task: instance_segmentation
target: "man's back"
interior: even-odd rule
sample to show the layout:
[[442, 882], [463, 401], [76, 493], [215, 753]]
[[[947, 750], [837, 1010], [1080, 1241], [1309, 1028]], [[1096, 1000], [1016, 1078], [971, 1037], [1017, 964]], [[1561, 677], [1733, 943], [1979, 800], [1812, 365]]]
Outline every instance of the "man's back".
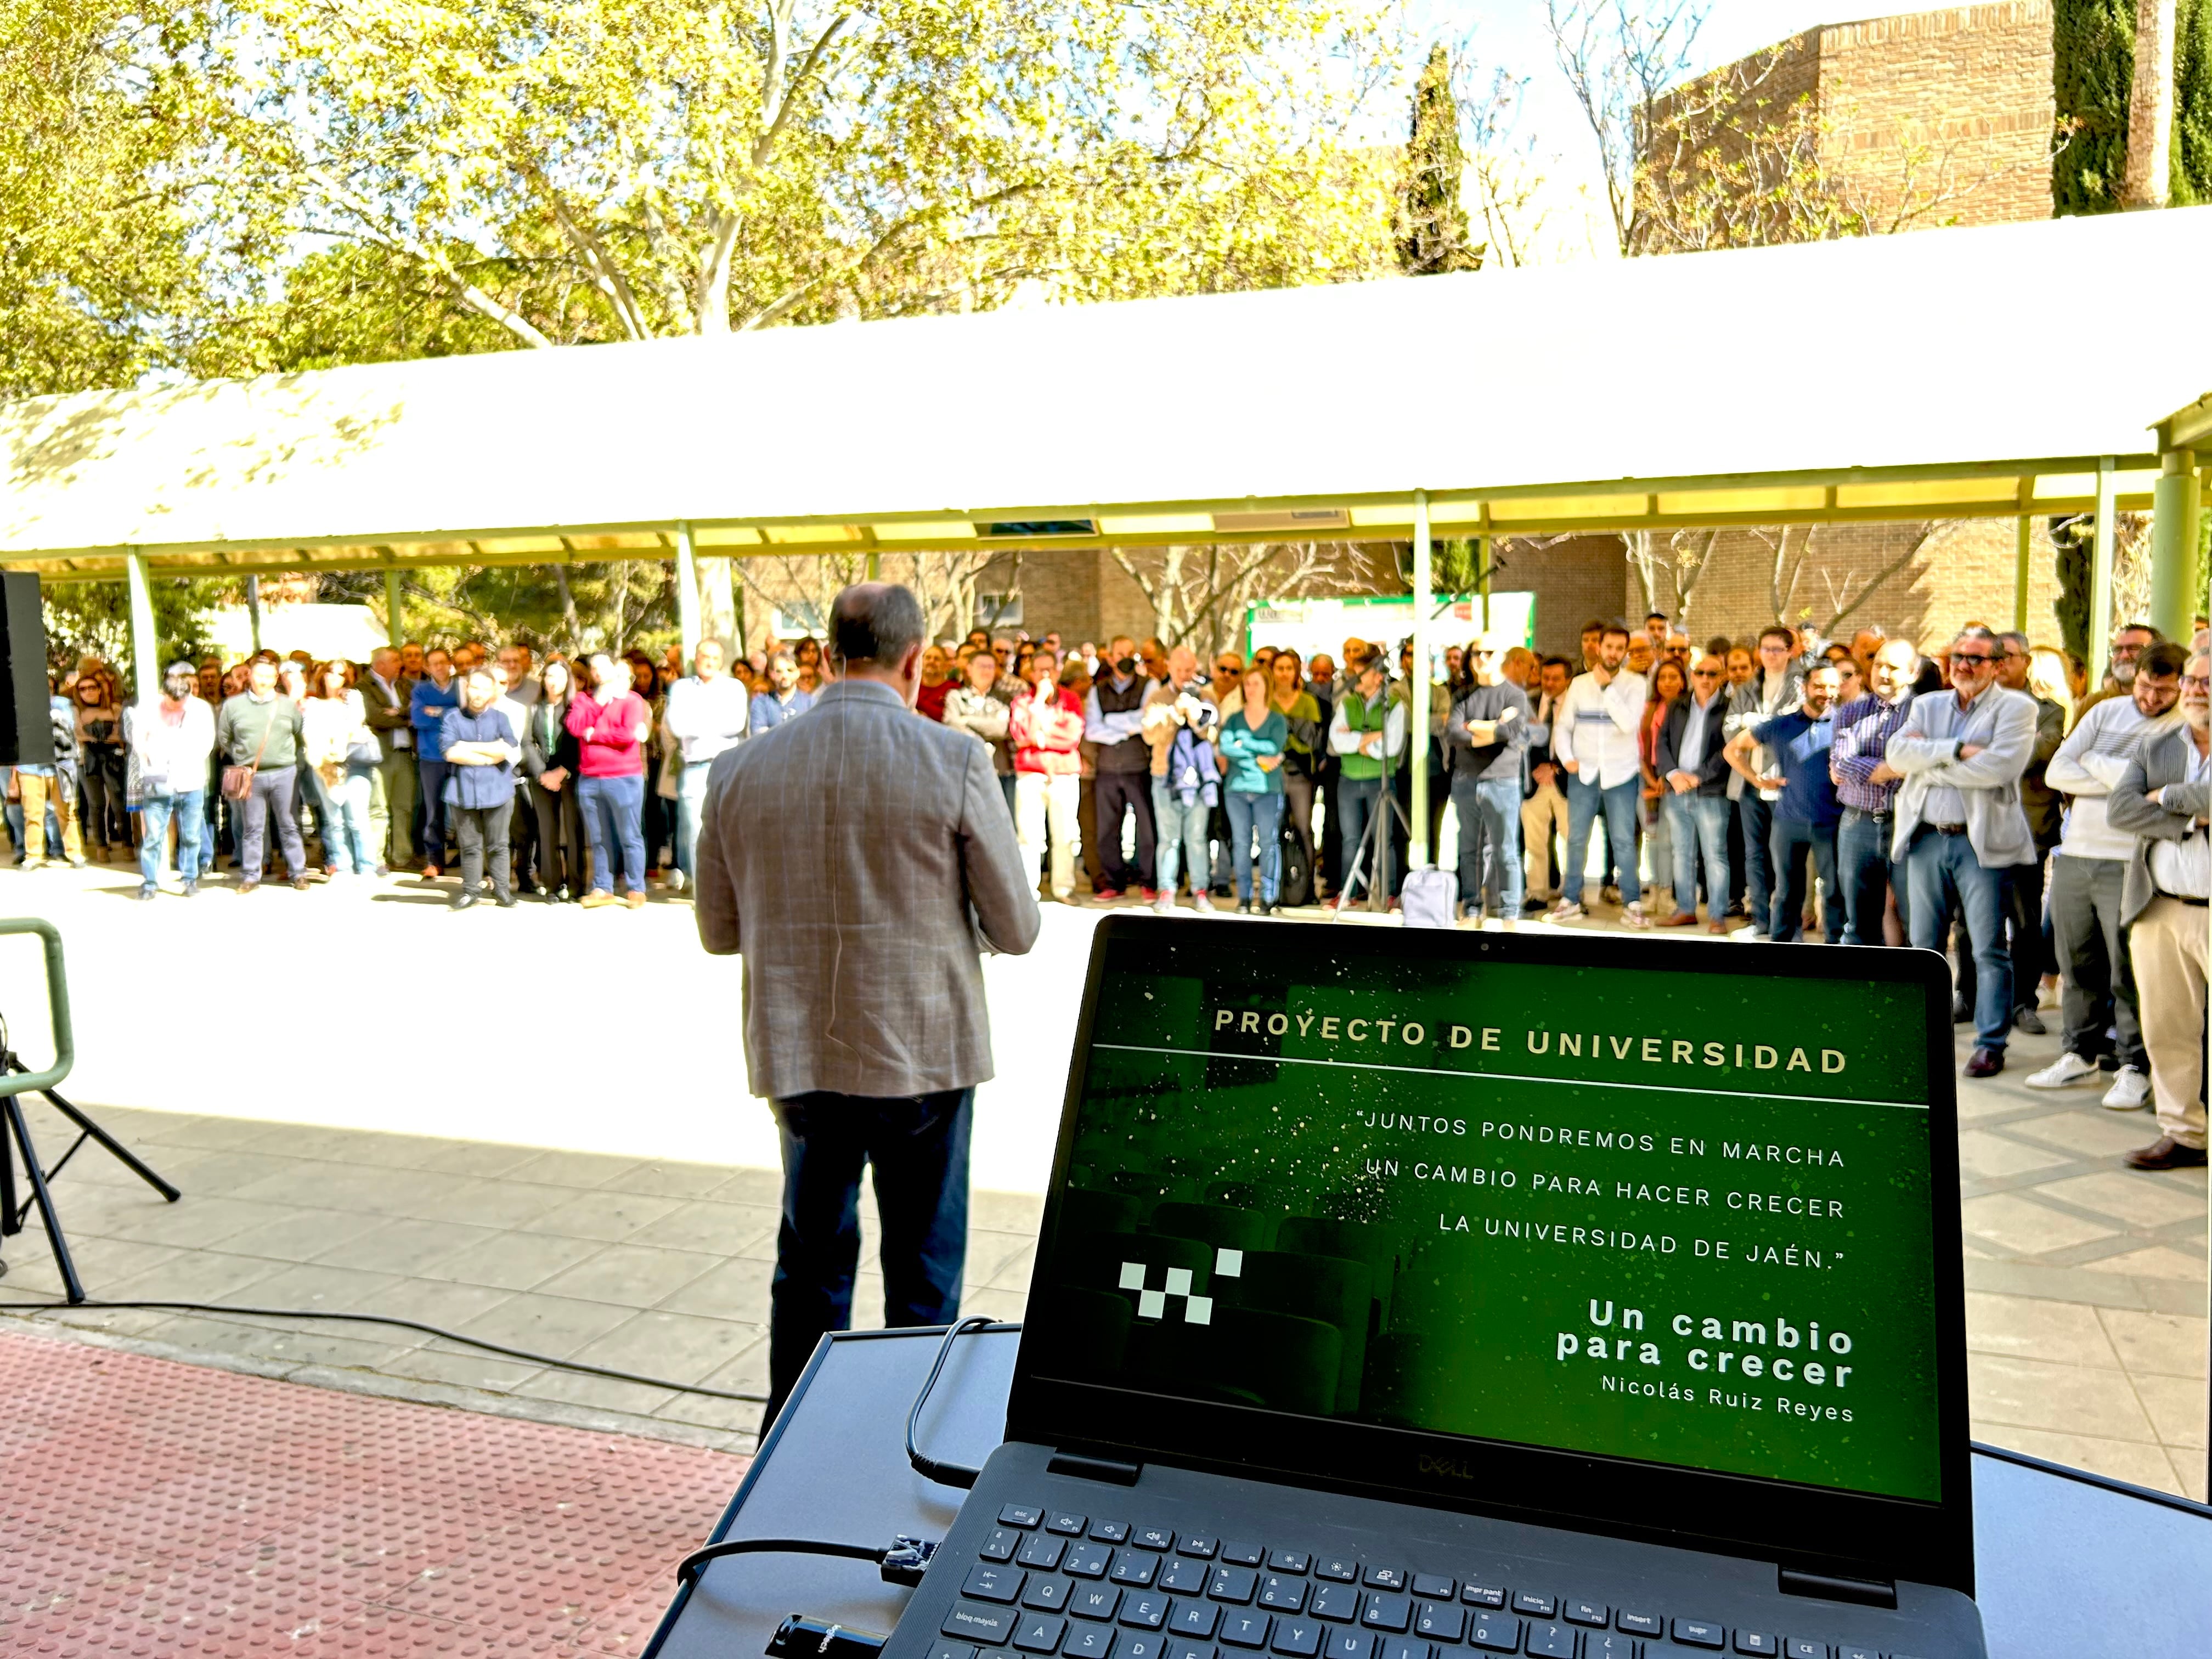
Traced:
[[966, 733], [916, 717], [888, 685], [854, 679], [824, 688], [807, 719], [780, 725], [717, 757], [711, 770], [699, 848], [697, 921], [708, 951], [744, 955], [744, 1035], [752, 1092], [779, 1100], [821, 1090], [869, 1097], [906, 1097], [969, 1086], [993, 1075], [978, 940], [1006, 954], [1027, 952], [1040, 927], [1033, 870], [1025, 868], [987, 750]]

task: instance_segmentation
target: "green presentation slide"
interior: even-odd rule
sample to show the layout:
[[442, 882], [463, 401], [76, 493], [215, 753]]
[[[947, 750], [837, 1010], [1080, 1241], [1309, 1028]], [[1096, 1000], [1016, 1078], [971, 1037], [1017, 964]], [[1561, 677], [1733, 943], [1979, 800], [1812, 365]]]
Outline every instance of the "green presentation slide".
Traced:
[[1389, 962], [1298, 965], [1236, 952], [1237, 978], [1165, 973], [1120, 941], [1109, 947], [1057, 1231], [1030, 1310], [1044, 1374], [1201, 1399], [1933, 1501], [1939, 1499], [1925, 1000], [1917, 987], [1615, 969]]

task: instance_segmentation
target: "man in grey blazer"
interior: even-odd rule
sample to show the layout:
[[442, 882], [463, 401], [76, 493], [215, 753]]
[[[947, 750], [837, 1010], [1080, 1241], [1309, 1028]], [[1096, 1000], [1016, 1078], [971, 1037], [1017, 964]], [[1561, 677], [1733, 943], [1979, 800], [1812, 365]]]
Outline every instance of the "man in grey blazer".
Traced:
[[969, 1135], [974, 1087], [994, 1075], [980, 953], [1029, 951], [1041, 927], [1033, 868], [1023, 859], [987, 749], [963, 732], [915, 714], [926, 623], [919, 602], [905, 587], [873, 582], [845, 588], [833, 604], [827, 653], [836, 679], [818, 694], [811, 719], [782, 723], [716, 757], [708, 776], [697, 852], [696, 922], [707, 951], [744, 956], [743, 1038], [752, 1091], [769, 1099], [780, 1127], [785, 1182], [771, 1307], [769, 1422], [826, 1331], [847, 1328], [860, 1244], [856, 1205], [863, 1169], [873, 1164], [887, 1322], [893, 1327], [942, 1325], [957, 1318], [966, 1243]]
[[2133, 963], [2144, 1046], [2148, 1054], [2160, 1137], [2124, 1156], [2128, 1165], [2146, 1171], [2205, 1165], [2208, 1118], [2201, 1098], [2208, 964], [2208, 914], [2212, 912], [2212, 841], [2208, 841], [2208, 818], [2212, 818], [2212, 656], [2199, 653], [2190, 659], [2181, 675], [2181, 717], [2146, 726], [2106, 802], [2108, 824], [2138, 837], [2125, 872], [2121, 911]]

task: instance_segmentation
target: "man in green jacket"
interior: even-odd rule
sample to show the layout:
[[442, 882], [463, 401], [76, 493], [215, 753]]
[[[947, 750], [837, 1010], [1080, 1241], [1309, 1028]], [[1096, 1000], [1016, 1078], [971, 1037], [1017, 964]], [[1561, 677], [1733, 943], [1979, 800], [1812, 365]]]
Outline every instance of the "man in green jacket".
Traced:
[[307, 888], [305, 850], [293, 808], [297, 765], [302, 743], [302, 718], [297, 704], [276, 690], [277, 672], [275, 663], [264, 659], [252, 663], [248, 690], [225, 700], [217, 720], [216, 747], [226, 766], [250, 766], [255, 769], [250, 792], [240, 803], [243, 809], [240, 894], [251, 893], [260, 884], [268, 821], [273, 813], [293, 888]]

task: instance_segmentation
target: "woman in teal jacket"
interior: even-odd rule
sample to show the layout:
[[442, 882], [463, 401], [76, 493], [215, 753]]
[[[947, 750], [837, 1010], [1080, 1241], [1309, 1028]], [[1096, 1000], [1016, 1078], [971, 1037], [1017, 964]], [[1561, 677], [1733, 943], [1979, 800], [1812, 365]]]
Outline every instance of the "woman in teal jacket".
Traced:
[[[1218, 744], [1229, 772], [1223, 799], [1231, 824], [1231, 842], [1240, 914], [1277, 915], [1280, 885], [1280, 830], [1285, 796], [1281, 769], [1289, 735], [1288, 720], [1269, 699], [1267, 673], [1255, 666], [1243, 676], [1242, 708], [1221, 722]], [[1255, 836], [1260, 874], [1258, 902], [1253, 899], [1252, 864]], [[1254, 709], [1266, 712], [1255, 726], [1249, 717]]]

